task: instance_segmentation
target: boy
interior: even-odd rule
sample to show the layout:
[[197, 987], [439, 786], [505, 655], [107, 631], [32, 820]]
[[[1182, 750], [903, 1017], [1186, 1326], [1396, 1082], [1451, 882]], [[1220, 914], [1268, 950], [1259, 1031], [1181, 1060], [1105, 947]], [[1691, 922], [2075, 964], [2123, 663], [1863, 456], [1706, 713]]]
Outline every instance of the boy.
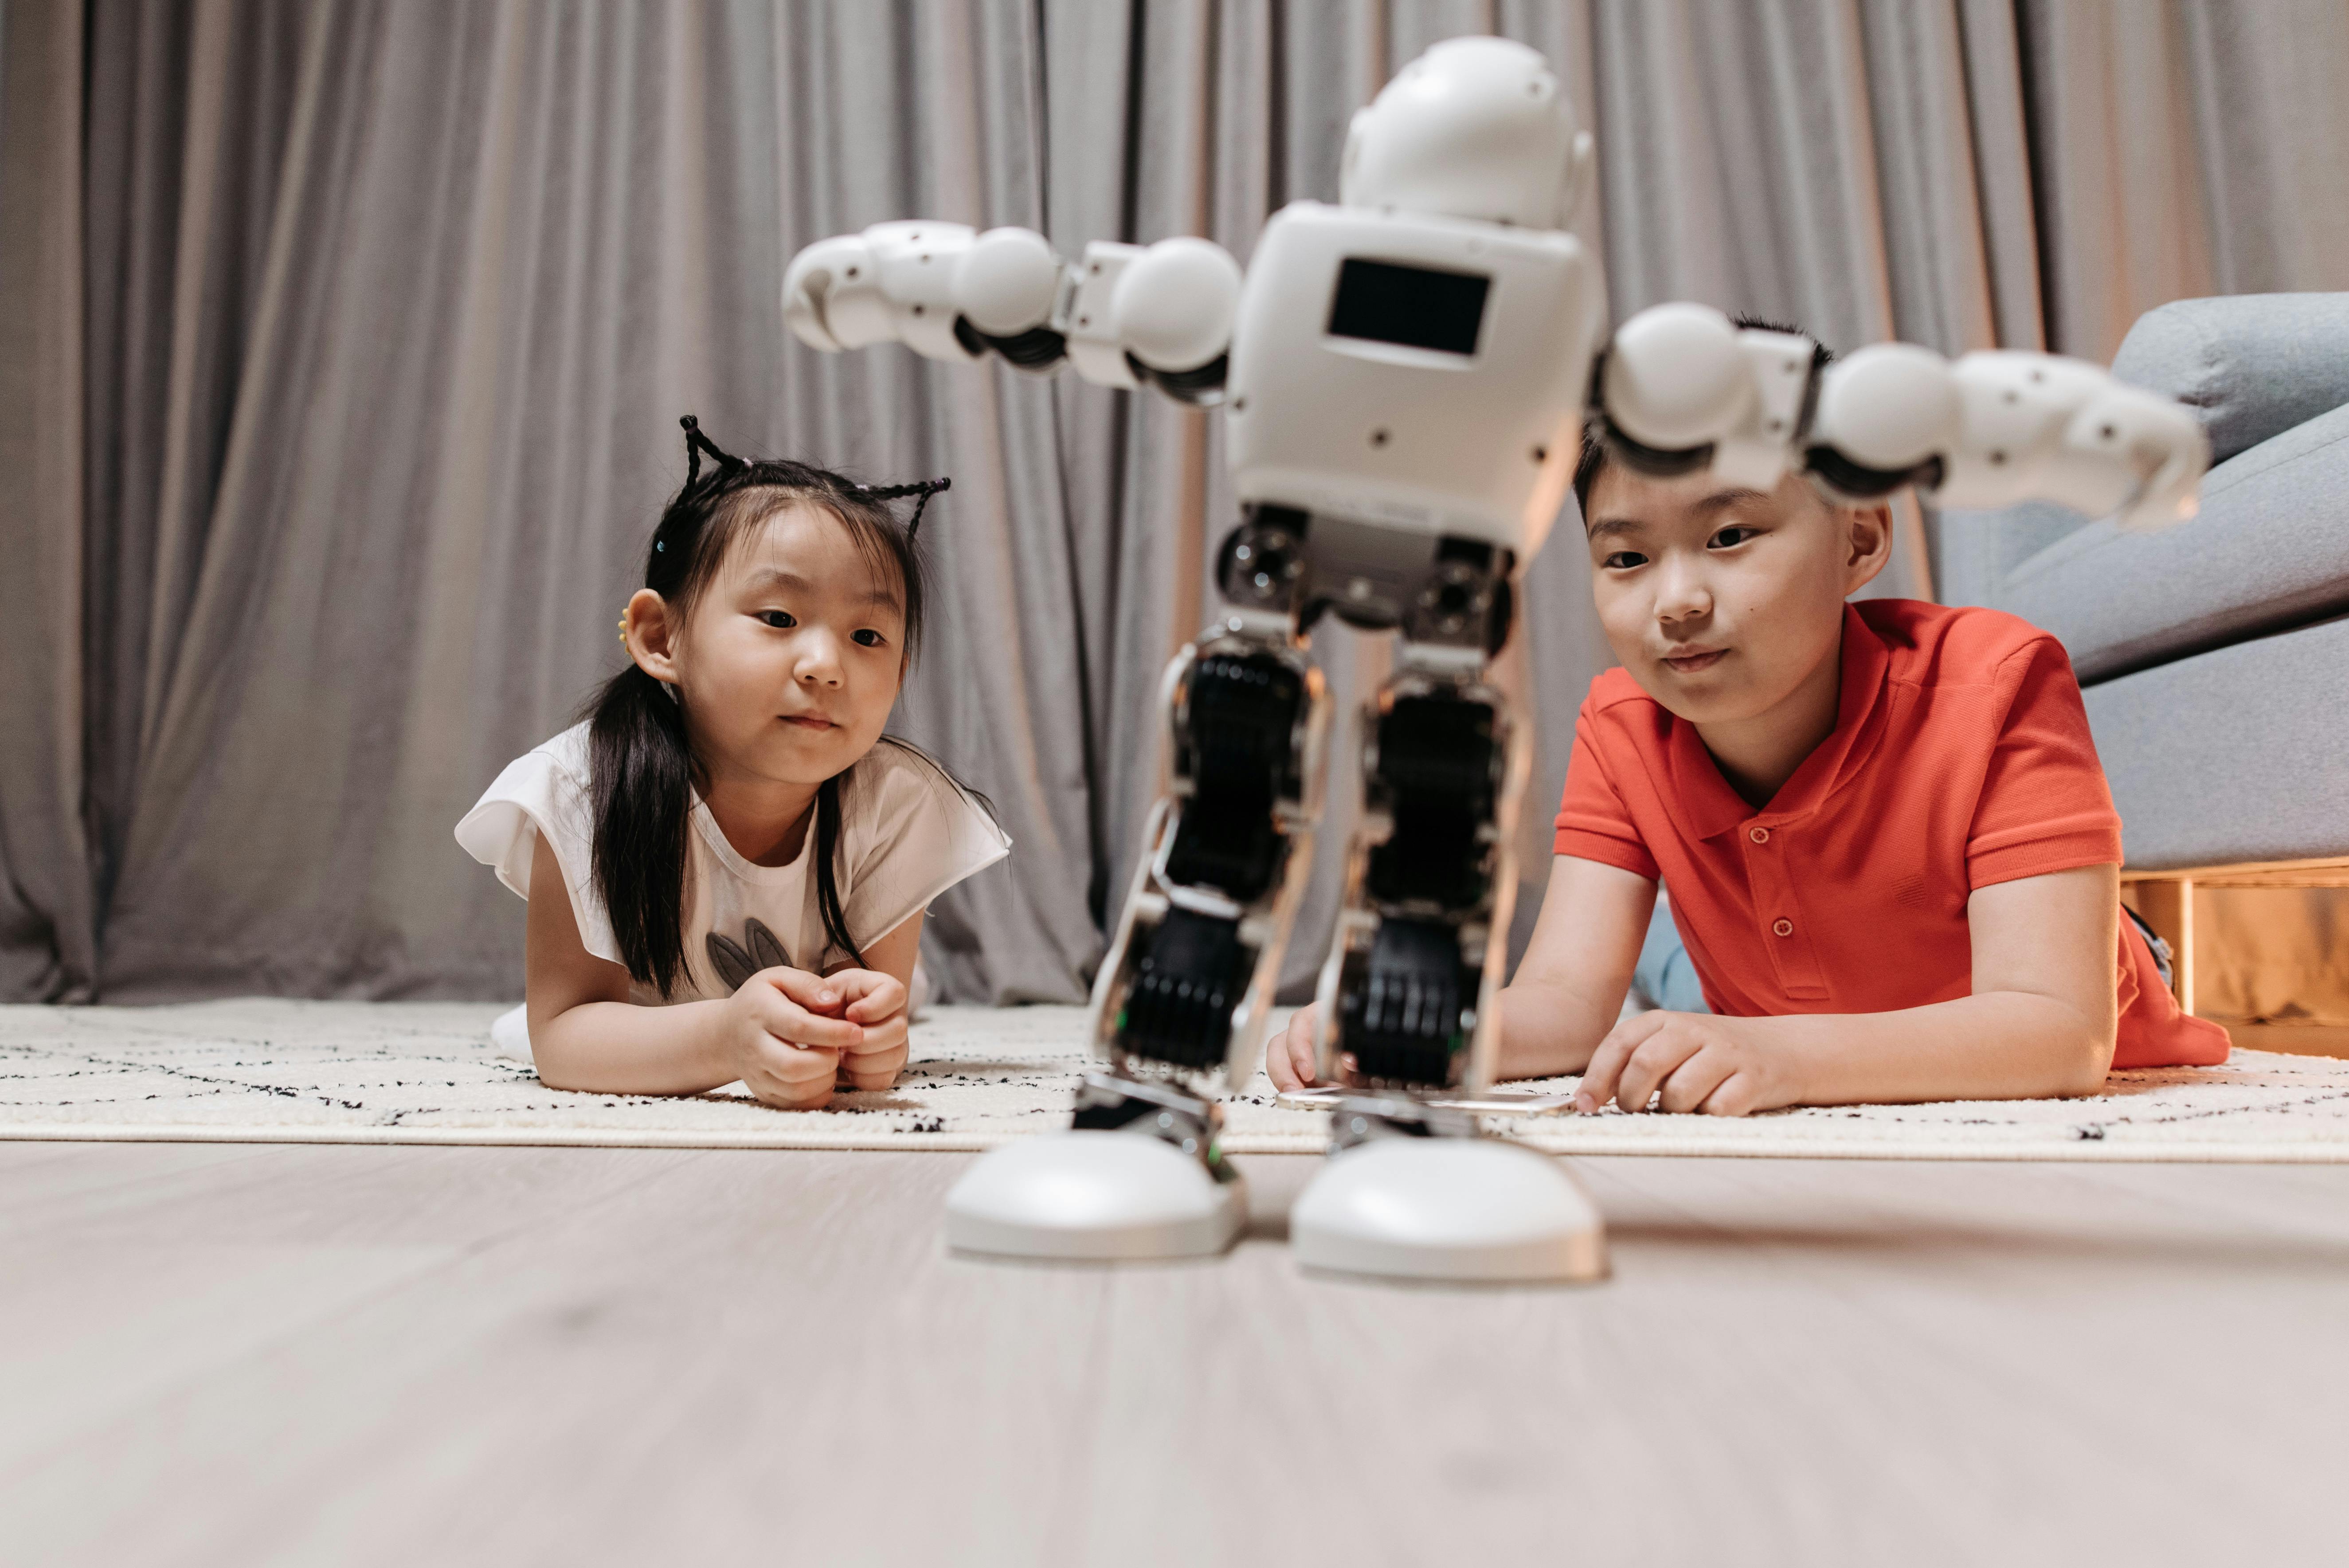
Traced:
[[[2066, 655], [2054, 638], [2003, 613], [1898, 600], [1846, 603], [1886, 565], [1893, 532], [1888, 507], [1833, 505], [1796, 472], [1765, 494], [1726, 487], [1706, 473], [1653, 480], [1587, 444], [1576, 476], [1601, 620], [1620, 665], [1598, 677], [1578, 717], [1547, 891], [1527, 952], [1499, 1003], [1501, 1077], [1584, 1073], [1576, 1108], [1624, 1107], [1737, 1115], [1785, 1106], [2080, 1095], [2096, 1091], [2110, 1067], [2219, 1063], [2230, 1047], [2221, 1028], [2179, 1013], [2144, 934], [2120, 915], [2120, 830]], [[1650, 1012], [1617, 1022], [1661, 880], [1712, 1013]], [[1268, 1048], [1268, 1071], [1283, 1089], [1315, 1081], [1312, 1009]]]

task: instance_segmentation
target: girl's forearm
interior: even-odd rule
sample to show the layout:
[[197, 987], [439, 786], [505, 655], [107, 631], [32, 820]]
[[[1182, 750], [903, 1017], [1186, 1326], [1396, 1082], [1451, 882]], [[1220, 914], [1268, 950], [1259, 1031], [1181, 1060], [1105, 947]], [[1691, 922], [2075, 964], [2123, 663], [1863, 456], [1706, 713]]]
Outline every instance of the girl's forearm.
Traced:
[[1993, 991], [1920, 1007], [1877, 1014], [1785, 1016], [1735, 1020], [1785, 1061], [1795, 1092], [1790, 1102], [1813, 1105], [1910, 1102], [1966, 1099], [2020, 1099], [2093, 1093], [2102, 1085], [2115, 1049], [2115, 1016], [2091, 1017], [2068, 1002], [2032, 992]]
[[616, 1001], [583, 1002], [531, 1028], [531, 1043], [540, 1078], [551, 1088], [608, 1093], [666, 1095], [698, 1093], [719, 1087], [740, 1076], [719, 1061], [717, 1023], [725, 1003], [721, 998], [661, 1007]]

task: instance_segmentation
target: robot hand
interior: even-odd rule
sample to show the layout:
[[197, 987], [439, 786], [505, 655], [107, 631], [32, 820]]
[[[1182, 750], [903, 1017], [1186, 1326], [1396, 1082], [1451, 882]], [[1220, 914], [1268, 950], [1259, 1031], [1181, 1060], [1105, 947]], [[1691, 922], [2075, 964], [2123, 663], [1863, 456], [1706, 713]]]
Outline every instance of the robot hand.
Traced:
[[928, 358], [970, 362], [993, 350], [1019, 368], [1049, 374], [1066, 358], [1086, 380], [1128, 389], [1148, 383], [1187, 403], [1220, 402], [1242, 278], [1230, 254], [1206, 240], [1176, 237], [1147, 247], [1095, 242], [1074, 267], [1061, 261], [1040, 234], [1013, 226], [977, 233], [966, 225], [927, 221], [885, 222], [808, 246], [795, 257], [785, 273], [781, 298], [786, 324], [802, 342], [828, 353], [899, 340]]
[[1810, 342], [1795, 335], [1737, 327], [1717, 310], [1674, 304], [1640, 313], [1615, 335], [1597, 390], [1609, 440], [1630, 466], [1663, 475], [1707, 466], [1729, 482], [1768, 490], [1795, 459], [1826, 489], [1844, 498], [1865, 500], [1912, 483], [1929, 506], [1982, 510], [2033, 499], [2049, 500], [2141, 530], [2189, 519], [2209, 452], [2207, 438], [2185, 408], [2080, 360], [2028, 352], [1974, 352], [1951, 362], [1925, 348], [1878, 344], [1818, 370]]

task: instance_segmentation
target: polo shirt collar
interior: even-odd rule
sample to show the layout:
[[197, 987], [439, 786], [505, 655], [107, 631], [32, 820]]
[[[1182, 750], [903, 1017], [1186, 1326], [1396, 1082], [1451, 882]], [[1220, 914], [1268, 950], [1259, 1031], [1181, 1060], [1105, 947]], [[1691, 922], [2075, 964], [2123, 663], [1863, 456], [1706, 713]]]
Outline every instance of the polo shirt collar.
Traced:
[[1841, 633], [1837, 725], [1765, 806], [1757, 811], [1727, 782], [1692, 723], [1673, 717], [1669, 755], [1670, 776], [1684, 830], [1692, 839], [1703, 840], [1751, 821], [1770, 824], [1795, 820], [1819, 809], [1868, 758], [1878, 727], [1868, 722], [1878, 708], [1891, 657], [1884, 643], [1851, 603], [1846, 603]]

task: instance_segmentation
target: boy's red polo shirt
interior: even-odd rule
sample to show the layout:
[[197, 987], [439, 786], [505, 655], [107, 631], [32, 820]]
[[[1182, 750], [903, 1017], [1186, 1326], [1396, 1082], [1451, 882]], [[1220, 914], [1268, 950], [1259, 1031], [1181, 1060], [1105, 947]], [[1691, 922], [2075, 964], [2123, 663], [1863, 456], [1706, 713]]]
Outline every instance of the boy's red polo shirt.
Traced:
[[[1846, 606], [1837, 727], [1760, 811], [1725, 781], [1692, 725], [1677, 720], [1619, 667], [1599, 676], [1579, 713], [1555, 850], [1661, 880], [1710, 1007], [1730, 1016], [1893, 1011], [1971, 995], [1968, 895], [1981, 886], [2122, 859], [2120, 828], [2067, 656], [2054, 638], [2002, 612], [1885, 599]], [[2181, 1014], [2142, 934], [2124, 918], [2116, 970], [2120, 1015], [2115, 1067], [2215, 1064], [2227, 1058], [2230, 1040], [2218, 1026]]]

